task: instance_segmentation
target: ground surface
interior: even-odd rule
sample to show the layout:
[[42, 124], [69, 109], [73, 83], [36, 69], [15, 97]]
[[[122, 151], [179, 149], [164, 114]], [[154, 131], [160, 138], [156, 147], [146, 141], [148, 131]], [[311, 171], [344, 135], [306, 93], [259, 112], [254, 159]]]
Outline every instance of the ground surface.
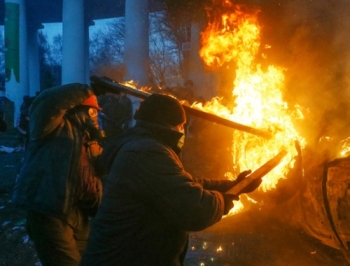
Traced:
[[[191, 234], [189, 249], [186, 259], [185, 266], [227, 266], [231, 265], [248, 266], [344, 266], [349, 265], [340, 251], [323, 245], [319, 241], [308, 236], [297, 230], [289, 228], [284, 224], [274, 219], [270, 219], [268, 213], [261, 212], [258, 216], [253, 217], [248, 213], [232, 218], [226, 218], [216, 226], [208, 230]], [[14, 207], [11, 202], [11, 196], [23, 151], [18, 149], [10, 153], [6, 152], [0, 152], [0, 239], [1, 243], [0, 254], [0, 266], [13, 266], [17, 265], [30, 266], [36, 266], [40, 265], [33, 247], [25, 231], [25, 212]], [[16, 148], [20, 145], [20, 141], [15, 131], [0, 134], [0, 147]], [[192, 163], [188, 160], [187, 165]]]

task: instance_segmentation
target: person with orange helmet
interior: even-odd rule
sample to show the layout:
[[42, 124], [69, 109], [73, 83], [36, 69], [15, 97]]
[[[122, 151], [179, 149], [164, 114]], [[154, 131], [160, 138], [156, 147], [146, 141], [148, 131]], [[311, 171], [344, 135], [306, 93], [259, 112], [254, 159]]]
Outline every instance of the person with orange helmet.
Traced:
[[96, 165], [96, 161], [102, 151], [100, 140], [103, 135], [99, 129], [98, 120], [98, 113], [101, 109], [97, 101], [96, 95], [106, 93], [104, 89], [91, 87], [85, 84], [74, 83], [52, 88], [41, 92], [32, 103], [29, 111], [30, 129], [24, 157], [16, 182], [13, 195], [13, 204], [28, 211], [26, 227], [28, 234], [34, 245], [42, 265], [79, 265], [82, 252], [84, 251], [90, 228], [89, 217], [94, 216], [100, 203], [102, 188], [100, 175]]

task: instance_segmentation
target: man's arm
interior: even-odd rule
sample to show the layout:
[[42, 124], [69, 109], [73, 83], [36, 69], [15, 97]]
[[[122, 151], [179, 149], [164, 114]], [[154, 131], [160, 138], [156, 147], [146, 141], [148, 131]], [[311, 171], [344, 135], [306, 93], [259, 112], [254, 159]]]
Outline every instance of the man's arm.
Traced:
[[67, 110], [81, 104], [84, 100], [93, 95], [93, 91], [89, 86], [85, 84], [74, 83], [45, 90], [37, 96], [33, 102], [29, 112], [30, 126], [30, 133], [31, 139], [39, 139], [51, 133], [60, 123]]

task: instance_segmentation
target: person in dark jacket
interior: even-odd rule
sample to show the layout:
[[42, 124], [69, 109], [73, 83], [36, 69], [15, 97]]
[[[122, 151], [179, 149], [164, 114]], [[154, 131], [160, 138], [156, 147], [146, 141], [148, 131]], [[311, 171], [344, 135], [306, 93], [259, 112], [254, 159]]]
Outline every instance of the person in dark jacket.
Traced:
[[102, 149], [99, 145], [99, 130], [97, 118], [99, 108], [96, 97], [97, 91], [84, 84], [74, 83], [45, 90], [36, 97], [29, 110], [29, 137], [21, 168], [15, 186], [13, 196], [13, 203], [28, 211], [26, 225], [28, 234], [33, 242], [42, 265], [46, 266], [63, 265], [67, 266], [79, 265], [82, 253], [85, 248], [89, 232], [89, 217], [95, 214], [100, 202], [102, 185], [95, 166], [96, 158], [101, 154]]
[[[238, 199], [238, 195], [224, 194], [228, 190], [246, 177], [251, 171], [245, 171], [241, 173], [236, 181], [222, 180], [197, 179], [193, 177], [184, 169], [179, 156], [184, 140], [184, 125], [186, 121], [186, 114], [179, 101], [169, 95], [153, 94], [142, 103], [134, 116], [136, 120], [136, 125], [126, 133], [113, 141], [110, 147], [105, 149], [102, 156], [107, 164], [108, 175], [104, 185], [104, 192], [101, 205], [93, 222], [87, 246], [81, 262], [82, 266], [104, 265], [133, 266], [144, 265], [157, 266], [182, 265], [187, 251], [189, 232], [202, 230], [220, 221], [223, 215], [227, 214], [233, 206], [232, 199]], [[258, 180], [246, 188], [245, 193], [255, 190], [260, 184], [262, 180]]]

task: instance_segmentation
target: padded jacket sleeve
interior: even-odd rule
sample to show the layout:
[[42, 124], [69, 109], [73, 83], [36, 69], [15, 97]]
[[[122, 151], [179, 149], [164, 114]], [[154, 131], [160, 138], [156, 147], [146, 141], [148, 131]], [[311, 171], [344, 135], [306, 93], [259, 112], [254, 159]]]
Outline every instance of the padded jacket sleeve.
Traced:
[[44, 137], [51, 133], [60, 123], [67, 110], [72, 108], [82, 103], [82, 102], [93, 94], [92, 90], [85, 84], [74, 83], [45, 90], [38, 95], [33, 102], [29, 112], [30, 126], [30, 139], [39, 139]]
[[133, 175], [133, 180], [126, 181], [132, 184], [134, 191], [142, 201], [146, 203], [159, 213], [170, 223], [172, 223], [181, 230], [192, 231], [197, 231], [202, 230], [221, 220], [224, 210], [224, 200], [222, 194], [217, 191], [204, 189], [201, 183], [195, 181], [190, 174], [185, 171], [177, 155], [170, 149], [165, 148], [161, 144], [151, 149], [139, 150], [137, 154], [133, 154], [127, 160], [135, 171]]

